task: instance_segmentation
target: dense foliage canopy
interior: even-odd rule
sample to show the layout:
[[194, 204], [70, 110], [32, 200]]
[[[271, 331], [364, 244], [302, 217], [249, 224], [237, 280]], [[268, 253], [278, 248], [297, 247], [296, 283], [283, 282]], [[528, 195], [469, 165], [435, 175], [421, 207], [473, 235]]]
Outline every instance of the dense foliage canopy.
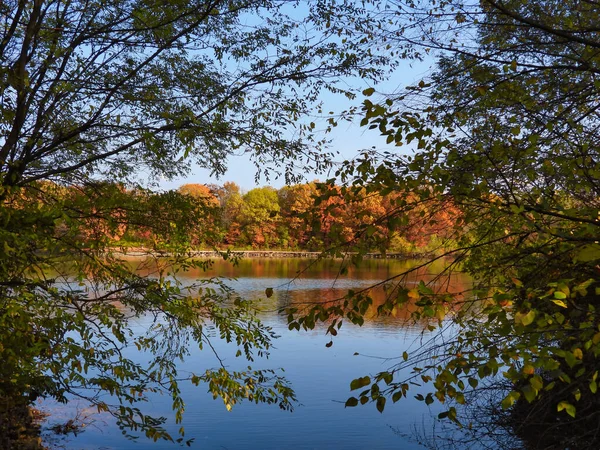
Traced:
[[[373, 401], [381, 411], [390, 397], [394, 402], [411, 393], [409, 381], [430, 384], [432, 392], [418, 398], [428, 403], [438, 400], [449, 407], [440, 415], [479, 431], [492, 429], [486, 420], [517, 433], [526, 448], [598, 448], [598, 359], [600, 355], [600, 191], [599, 140], [600, 120], [598, 109], [600, 59], [599, 8], [596, 1], [563, 1], [485, 0], [470, 2], [447, 0], [439, 2], [389, 1], [378, 11], [382, 22], [373, 39], [386, 43], [408, 58], [434, 57], [437, 64], [430, 75], [402, 93], [364, 102], [364, 124], [379, 131], [389, 144], [408, 145], [409, 153], [367, 152], [358, 160], [348, 162], [336, 174], [347, 183], [339, 192], [340, 198], [352, 198], [358, 190], [384, 195], [398, 193], [395, 213], [387, 215], [386, 221], [399, 224], [414, 207], [405, 201], [408, 192], [428, 204], [442, 204], [450, 198], [463, 214], [451, 233], [455, 245], [448, 253], [455, 265], [474, 276], [474, 290], [467, 296], [451, 298], [422, 285], [414, 289], [397, 283], [387, 304], [379, 309], [384, 314], [414, 298], [422, 305], [417, 315], [439, 317], [444, 338], [403, 357], [403, 362], [386, 371], [352, 382], [359, 395], [348, 400], [347, 406]], [[327, 307], [320, 305], [291, 322], [296, 327], [333, 318], [361, 322], [357, 318], [371, 301], [366, 291]], [[366, 224], [351, 248], [369, 252], [370, 224]], [[516, 444], [508, 434], [490, 431], [489, 439], [507, 439], [489, 445], [511, 448]], [[442, 321], [451, 303], [464, 305], [460, 312], [451, 314], [452, 320]], [[376, 91], [368, 88], [363, 94], [371, 97]], [[492, 401], [483, 406], [481, 397]], [[474, 441], [481, 445], [481, 434]]]
[[[228, 154], [249, 151], [261, 172], [295, 179], [294, 160], [319, 169], [326, 161], [303, 121], [309, 111], [318, 108], [317, 97], [322, 90], [353, 96], [341, 83], [342, 77], [358, 75], [373, 80], [380, 78], [382, 60], [350, 28], [341, 36], [337, 22], [363, 18], [365, 12], [346, 1], [316, 2], [309, 7], [301, 2], [251, 0], [169, 1], [137, 0], [62, 1], [50, 0], [8, 0], [0, 3], [0, 311], [0, 398], [31, 400], [42, 394], [63, 401], [76, 395], [113, 414], [124, 429], [144, 431], [151, 439], [170, 438], [158, 420], [136, 407], [157, 389], [171, 395], [178, 422], [185, 406], [177, 384], [186, 379], [203, 384], [228, 407], [243, 399], [272, 403], [288, 410], [295, 397], [279, 374], [263, 370], [229, 371], [216, 356], [203, 372], [188, 377], [178, 376], [175, 361], [187, 354], [191, 345], [210, 348], [207, 327], [240, 347], [240, 354], [252, 361], [253, 355], [267, 353], [273, 336], [255, 317], [252, 306], [214, 279], [183, 287], [177, 281], [177, 272], [200, 264], [185, 257], [190, 243], [186, 231], [206, 219], [216, 204], [206, 203], [197, 192], [152, 194], [135, 181], [186, 174], [193, 162], [218, 174], [224, 172]], [[146, 227], [152, 237], [152, 249], [168, 250], [170, 256], [140, 268], [114, 256], [108, 245], [132, 226]], [[141, 332], [132, 328], [132, 319], [140, 315], [154, 316], [154, 326]], [[135, 347], [145, 354], [146, 365], [129, 359], [124, 350]], [[261, 220], [251, 206], [242, 212], [247, 221]], [[210, 229], [196, 239], [210, 241]]]

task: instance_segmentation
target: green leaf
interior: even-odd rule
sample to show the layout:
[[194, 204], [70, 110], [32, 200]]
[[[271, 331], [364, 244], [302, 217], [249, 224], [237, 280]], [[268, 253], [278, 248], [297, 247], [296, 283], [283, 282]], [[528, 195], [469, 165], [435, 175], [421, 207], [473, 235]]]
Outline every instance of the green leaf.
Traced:
[[537, 395], [537, 394], [536, 390], [531, 387], [526, 385], [522, 389], [522, 393], [526, 400], [530, 403], [531, 403], [536, 399]]
[[538, 375], [534, 375], [534, 376], [530, 378], [529, 382], [532, 387], [535, 391], [539, 391], [543, 389], [544, 385], [544, 383], [542, 377]]
[[535, 320], [536, 314], [535, 310], [530, 310], [529, 312], [525, 313], [519, 313], [515, 314], [515, 322], [519, 323], [525, 326], [527, 326], [531, 324]]
[[386, 402], [386, 398], [382, 396], [381, 396], [377, 398], [376, 402], [376, 406], [377, 410], [381, 413], [384, 411]]
[[350, 384], [350, 389], [352, 390], [356, 390], [369, 385], [371, 382], [370, 377], [366, 376], [365, 377], [361, 377], [353, 380]]
[[392, 383], [393, 379], [393, 374], [390, 372], [385, 372], [381, 374], [381, 377], [388, 386]]
[[363, 90], [362, 93], [365, 96], [371, 96], [375, 91], [376, 90], [372, 87], [370, 87], [368, 88]]
[[507, 409], [511, 407], [520, 397], [521, 396], [520, 392], [516, 391], [512, 391], [502, 400], [501, 404], [502, 408], [506, 410]]
[[353, 397], [349, 397], [345, 403], [345, 407], [353, 407], [357, 406], [359, 402], [357, 398]]
[[573, 261], [584, 262], [588, 262], [595, 261], [600, 259], [600, 244], [590, 244], [581, 248], [576, 254]]

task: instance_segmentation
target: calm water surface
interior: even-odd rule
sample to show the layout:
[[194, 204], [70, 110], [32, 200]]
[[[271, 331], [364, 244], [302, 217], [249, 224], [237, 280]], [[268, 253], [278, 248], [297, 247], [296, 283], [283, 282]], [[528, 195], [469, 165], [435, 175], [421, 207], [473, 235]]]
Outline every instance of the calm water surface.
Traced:
[[[206, 449], [408, 449], [423, 449], [415, 440], [415, 430], [431, 429], [437, 410], [435, 404], [430, 407], [409, 397], [393, 405], [390, 401], [382, 415], [371, 404], [353, 408], [344, 408], [344, 402], [351, 394], [348, 383], [356, 377], [375, 373], [390, 367], [395, 361], [386, 358], [397, 358], [405, 351], [418, 348], [427, 335], [424, 331], [425, 323], [416, 324], [409, 321], [410, 310], [398, 311], [395, 317], [376, 318], [376, 305], [385, 299], [383, 288], [372, 292], [375, 304], [367, 314], [367, 320], [362, 327], [344, 324], [332, 347], [324, 347], [330, 340], [323, 327], [307, 332], [288, 331], [285, 317], [277, 313], [277, 308], [297, 303], [333, 300], [351, 289], [359, 289], [384, 280], [417, 263], [413, 261], [391, 261], [369, 260], [359, 269], [354, 269], [344, 276], [339, 276], [339, 262], [327, 261], [316, 264], [311, 260], [288, 259], [252, 259], [243, 261], [236, 267], [225, 261], [218, 261], [207, 273], [195, 272], [186, 274], [190, 282], [200, 277], [221, 276], [237, 278], [228, 282], [242, 297], [263, 298], [261, 319], [280, 335], [268, 360], [257, 360], [253, 365], [258, 368], [285, 368], [285, 375], [291, 381], [300, 403], [292, 412], [281, 411], [277, 406], [261, 405], [246, 403], [237, 405], [228, 413], [221, 400], [213, 400], [202, 385], [196, 387], [188, 383], [180, 384], [187, 407], [183, 423], [187, 438], [196, 438], [191, 448]], [[47, 425], [64, 422], [78, 415], [89, 423], [80, 435], [60, 438], [46, 431], [47, 440], [56, 448], [71, 449], [177, 449], [177, 444], [150, 441], [143, 437], [136, 441], [127, 440], [107, 414], [95, 414], [83, 404], [73, 402], [66, 406], [46, 403], [40, 406], [52, 413]], [[176, 437], [180, 424], [175, 426], [169, 396], [154, 396], [149, 404], [139, 406], [151, 415], [169, 417], [168, 430]], [[199, 372], [217, 366], [215, 357], [207, 351], [193, 350], [191, 356], [180, 365], [180, 375], [190, 372]], [[233, 369], [246, 367], [245, 359], [234, 358], [235, 348], [217, 340], [215, 344], [226, 365]], [[439, 289], [461, 292], [467, 289], [469, 283], [466, 277], [456, 274], [438, 283]], [[414, 283], [421, 279], [430, 280], [437, 274], [433, 268], [431, 273], [420, 271], [406, 281]], [[150, 316], [137, 319], [136, 325], [142, 331], [152, 324]], [[267, 287], [275, 288], [273, 298], [265, 299], [264, 292]], [[414, 388], [413, 395], [420, 391]]]

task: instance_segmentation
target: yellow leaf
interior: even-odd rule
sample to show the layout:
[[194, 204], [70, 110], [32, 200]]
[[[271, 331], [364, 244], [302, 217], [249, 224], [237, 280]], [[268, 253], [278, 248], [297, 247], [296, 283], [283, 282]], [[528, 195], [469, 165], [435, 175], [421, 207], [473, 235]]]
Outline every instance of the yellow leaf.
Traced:
[[408, 295], [409, 298], [418, 299], [420, 298], [420, 295], [417, 289], [413, 289], [409, 291], [407, 295]]
[[523, 373], [529, 375], [533, 375], [535, 372], [535, 370], [533, 366], [529, 364], [526, 364], [523, 368]]
[[436, 317], [441, 321], [443, 321], [446, 315], [445, 308], [441, 306], [439, 306], [436, 311]]
[[519, 323], [525, 326], [530, 325], [534, 321], [536, 314], [537, 313], [533, 310], [532, 310], [527, 313], [519, 313], [515, 314], [515, 322]]
[[574, 418], [576, 414], [576, 408], [572, 405], [566, 401], [562, 401], [558, 404], [557, 409], [559, 412], [566, 409], [566, 411], [570, 416]]

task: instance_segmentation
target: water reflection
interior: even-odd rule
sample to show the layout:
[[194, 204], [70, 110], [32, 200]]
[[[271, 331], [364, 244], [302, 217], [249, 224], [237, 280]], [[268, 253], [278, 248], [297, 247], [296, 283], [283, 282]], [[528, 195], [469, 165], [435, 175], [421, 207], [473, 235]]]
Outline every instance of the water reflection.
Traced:
[[[208, 271], [194, 270], [178, 275], [184, 283], [191, 283], [198, 279], [219, 276], [235, 278], [226, 282], [242, 296], [259, 300], [261, 319], [281, 336], [277, 341], [269, 359], [255, 361], [254, 366], [265, 368], [283, 367], [297, 394], [300, 404], [292, 414], [267, 405], [241, 404], [228, 413], [220, 401], [214, 401], [204, 388], [185, 384], [181, 386], [187, 405], [183, 425], [186, 429], [186, 437], [196, 437], [192, 448], [215, 449], [276, 449], [293, 447], [297, 449], [383, 449], [394, 448], [413, 449], [422, 448], [410, 437], [415, 424], [430, 424], [437, 405], [428, 406], [410, 398], [388, 407], [382, 416], [372, 405], [345, 409], [343, 403], [350, 394], [349, 382], [356, 377], [381, 371], [403, 352], [418, 348], [427, 337], [424, 323], [415, 323], [410, 320], [413, 305], [409, 304], [391, 316], [379, 317], [376, 309], [390, 294], [390, 286], [385, 287], [381, 282], [418, 265], [418, 261], [394, 261], [368, 260], [359, 268], [348, 268], [347, 275], [341, 276], [339, 261], [316, 262], [298, 259], [250, 259], [242, 261], [236, 266], [226, 261], [216, 261]], [[286, 317], [278, 312], [288, 306], [319, 302], [333, 302], [344, 296], [349, 289], [364, 289], [376, 284], [380, 285], [368, 291], [374, 303], [367, 312], [364, 327], [344, 325], [332, 348], [324, 347], [330, 339], [321, 326], [309, 332], [288, 331]], [[138, 444], [124, 439], [110, 417], [94, 414], [95, 426], [88, 427], [84, 433], [60, 443], [64, 449], [171, 449], [174, 445], [164, 442], [151, 443], [142, 438]], [[437, 279], [441, 266], [416, 270], [402, 281], [413, 286], [421, 279], [427, 282], [437, 280], [437, 289], [459, 293], [468, 290], [469, 282], [465, 275], [455, 274]], [[190, 357], [180, 365], [180, 374], [200, 372], [217, 364], [213, 355], [193, 348]], [[230, 369], [247, 365], [246, 361], [235, 357], [235, 349], [216, 339], [213, 344]], [[171, 416], [171, 399], [164, 396], [154, 396], [147, 408], [153, 415]], [[68, 417], [86, 406], [73, 403], [65, 409], [54, 409], [50, 424], [59, 417]], [[130, 264], [133, 269], [150, 274], [157, 269], [155, 262], [131, 259]], [[152, 317], [140, 317], [137, 324], [141, 333], [152, 324]], [[274, 288], [274, 296], [266, 299], [265, 288]], [[175, 436], [179, 427], [172, 422], [170, 430]], [[421, 389], [415, 387], [414, 395]]]
[[[437, 293], [447, 292], [460, 296], [467, 292], [470, 287], [470, 280], [466, 275], [456, 271], [445, 272], [446, 264], [442, 260], [433, 265], [421, 267], [422, 262], [417, 260], [390, 260], [370, 259], [363, 261], [359, 268], [338, 260], [311, 260], [296, 258], [256, 258], [241, 260], [235, 264], [229, 261], [213, 260], [206, 270], [196, 268], [176, 274], [179, 280], [186, 284], [192, 284], [195, 280], [216, 277], [228, 278], [225, 283], [243, 297], [259, 301], [259, 308], [273, 320], [283, 320], [286, 316], [278, 316], [274, 313], [293, 306], [331, 303], [343, 299], [349, 290], [363, 291], [373, 299], [373, 303], [365, 315], [367, 321], [392, 322], [400, 322], [405, 326], [409, 325], [411, 314], [415, 309], [413, 300], [390, 316], [378, 316], [377, 307], [384, 303], [388, 297], [395, 294], [398, 284], [409, 288], [414, 287], [421, 281], [425, 282]], [[151, 275], [157, 271], [156, 267], [158, 262], [154, 259], [143, 260], [131, 258], [130, 262], [132, 269], [143, 275]], [[273, 288], [273, 296], [269, 299], [265, 295], [265, 288]], [[408, 271], [405, 276], [397, 276]]]

